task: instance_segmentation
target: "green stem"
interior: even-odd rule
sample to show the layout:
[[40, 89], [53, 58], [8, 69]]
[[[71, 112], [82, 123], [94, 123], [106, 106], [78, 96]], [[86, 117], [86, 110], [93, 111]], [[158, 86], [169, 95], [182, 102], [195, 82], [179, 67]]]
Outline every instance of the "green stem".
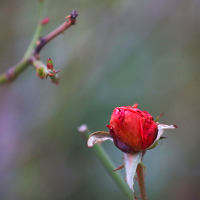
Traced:
[[145, 187], [144, 177], [143, 166], [140, 164], [138, 164], [137, 168], [136, 172], [137, 170], [137, 176], [139, 187], [140, 192], [141, 200], [147, 200], [146, 192]]
[[[117, 171], [112, 171], [117, 168], [114, 165], [111, 161], [111, 160], [108, 156], [104, 150], [101, 145], [97, 144], [95, 144], [92, 148], [99, 160], [113, 180], [121, 190], [127, 197], [127, 198], [131, 200], [135, 200], [134, 196], [132, 192], [128, 187], [124, 180], [122, 178]], [[88, 129], [86, 129], [83, 131], [79, 129], [80, 132], [83, 133], [82, 135], [84, 138], [85, 139], [89, 137], [91, 133], [90, 132]]]
[[33, 38], [22, 60], [16, 65], [8, 69], [7, 71], [0, 75], [0, 85], [11, 82], [17, 78], [19, 74], [20, 74], [29, 66], [30, 62], [29, 63], [29, 58], [32, 54], [32, 52], [34, 49], [36, 45], [36, 42], [39, 38], [41, 33], [42, 27], [41, 21], [43, 17], [43, 13], [44, 1], [39, 1], [39, 22], [36, 28], [36, 30], [34, 34]]
[[3, 84], [11, 82], [17, 78], [20, 73], [21, 75], [21, 72], [25, 70], [29, 65], [29, 60], [25, 59], [22, 60], [22, 61], [17, 64], [17, 65], [10, 68], [5, 72], [4, 73], [0, 75], [0, 85]]
[[36, 46], [36, 42], [40, 39], [39, 38], [41, 35], [42, 28], [43, 26], [41, 22], [43, 18], [43, 17], [44, 1], [38, 1], [40, 2], [39, 7], [39, 19], [38, 24], [35, 31], [34, 35], [27, 50], [24, 55], [24, 58], [28, 59], [31, 56], [32, 52]]
[[5, 73], [4, 73], [0, 75], [0, 84], [3, 84], [7, 82], [6, 75]]

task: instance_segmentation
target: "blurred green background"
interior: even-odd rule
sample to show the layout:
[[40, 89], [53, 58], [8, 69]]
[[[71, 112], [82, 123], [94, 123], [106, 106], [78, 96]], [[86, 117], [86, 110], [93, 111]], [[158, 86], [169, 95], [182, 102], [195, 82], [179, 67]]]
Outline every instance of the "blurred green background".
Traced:
[[[90, 149], [85, 145], [76, 128], [84, 123], [88, 125], [91, 131], [108, 130], [105, 125], [109, 124], [111, 113], [115, 107], [132, 105], [138, 102], [140, 110], [146, 110], [155, 117], [164, 112], [164, 116], [160, 119], [160, 123], [177, 124], [180, 129], [165, 131], [164, 135], [170, 138], [166, 139], [155, 149], [147, 152], [144, 159], [144, 163], [147, 169], [146, 182], [147, 195], [149, 199], [163, 200], [176, 199], [181, 200], [200, 199], [200, 170], [199, 147], [200, 135], [199, 129], [200, 113], [199, 105], [200, 95], [200, 1], [196, 0], [111, 0], [55, 0], [45, 0], [45, 17], [50, 17], [50, 22], [43, 28], [43, 35], [47, 34], [64, 22], [64, 18], [74, 9], [78, 11], [77, 25], [72, 27], [56, 38], [41, 51], [41, 59], [46, 63], [47, 58], [52, 58], [56, 70], [61, 70], [59, 87], [37, 77], [33, 68], [29, 68], [13, 83], [0, 87], [0, 200], [7, 200], [83, 200], [88, 199], [103, 200], [125, 200], [126, 198], [117, 187]], [[20, 61], [33, 35], [36, 26], [38, 14], [38, 0], [0, 0], [0, 73]], [[122, 153], [109, 141], [102, 145], [117, 166], [122, 164]], [[124, 168], [120, 172], [125, 179]], [[138, 195], [138, 187], [136, 182], [135, 188]]]

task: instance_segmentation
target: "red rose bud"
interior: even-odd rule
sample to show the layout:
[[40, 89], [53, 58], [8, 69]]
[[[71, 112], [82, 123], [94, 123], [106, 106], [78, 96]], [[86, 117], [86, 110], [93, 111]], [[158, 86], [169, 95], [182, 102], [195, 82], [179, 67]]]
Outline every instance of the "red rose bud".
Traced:
[[42, 25], [44, 25], [48, 23], [50, 19], [51, 18], [44, 18], [41, 22]]
[[47, 59], [47, 68], [53, 70], [53, 63], [51, 58]]
[[110, 129], [110, 134], [114, 141], [115, 146], [119, 148], [122, 151], [126, 153], [131, 153], [147, 149], [149, 147], [152, 145], [157, 136], [158, 130], [157, 125], [154, 121], [153, 117], [146, 111], [142, 111], [137, 108], [138, 104], [136, 104], [132, 107], [131, 106], [127, 107], [119, 107], [115, 108], [111, 116], [110, 123], [111, 124], [106, 126]]

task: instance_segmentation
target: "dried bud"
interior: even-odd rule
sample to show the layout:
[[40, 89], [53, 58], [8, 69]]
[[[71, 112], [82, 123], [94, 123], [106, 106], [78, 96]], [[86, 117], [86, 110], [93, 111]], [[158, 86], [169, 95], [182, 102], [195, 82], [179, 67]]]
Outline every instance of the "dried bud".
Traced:
[[50, 19], [51, 18], [44, 18], [41, 22], [42, 25], [44, 25], [48, 23]]
[[75, 20], [78, 15], [79, 14], [75, 11], [77, 10], [73, 10], [70, 15], [73, 20]]
[[126, 153], [131, 153], [139, 151], [144, 150], [151, 146], [155, 140], [157, 136], [158, 130], [157, 124], [154, 121], [153, 117], [146, 111], [142, 111], [137, 108], [137, 104], [136, 103], [133, 107], [129, 106], [130, 107], [119, 107], [115, 108], [112, 114], [110, 122], [110, 125], [107, 125], [110, 131], [110, 134], [114, 141], [115, 146], [119, 148], [122, 151]]
[[[73, 10], [70, 15], [69, 15], [66, 17], [64, 18], [68, 18], [75, 21], [78, 16], [78, 12], [77, 14], [76, 10]], [[74, 23], [73, 22], [73, 24], [74, 24]]]

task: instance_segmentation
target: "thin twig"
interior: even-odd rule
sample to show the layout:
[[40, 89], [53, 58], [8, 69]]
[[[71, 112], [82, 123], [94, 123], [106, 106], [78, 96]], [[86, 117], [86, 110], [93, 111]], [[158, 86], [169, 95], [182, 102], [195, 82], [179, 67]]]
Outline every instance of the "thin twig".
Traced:
[[72, 25], [74, 25], [76, 21], [76, 17], [78, 16], [78, 13], [74, 10], [69, 16], [67, 21], [65, 22], [60, 26], [52, 32], [46, 36], [41, 38], [33, 52], [34, 55], [40, 54], [39, 53], [44, 46], [54, 38], [57, 36], [62, 33]]
[[[31, 63], [30, 61], [33, 57], [31, 56], [35, 56], [37, 58], [39, 57], [39, 53], [44, 46], [54, 38], [61, 33], [62, 33], [72, 25], [74, 25], [76, 21], [76, 16], [77, 18], [78, 14], [75, 10], [67, 17], [69, 19], [68, 20], [55, 30], [46, 36], [41, 38], [40, 41], [39, 39], [39, 38], [41, 34], [43, 24], [41, 22], [43, 18], [43, 7], [44, 1], [42, 0], [40, 0], [39, 18], [39, 22], [36, 28], [36, 30], [32, 40], [21, 62], [14, 66], [8, 69], [7, 71], [0, 75], [0, 85], [7, 83], [9, 83], [16, 79], [20, 73], [21, 74]], [[36, 45], [38, 39], [39, 41], [38, 44]]]
[[145, 188], [144, 175], [143, 170], [143, 166], [140, 164], [138, 164], [137, 168], [136, 172], [137, 170], [137, 178], [139, 186], [141, 200], [147, 200], [147, 198]]

